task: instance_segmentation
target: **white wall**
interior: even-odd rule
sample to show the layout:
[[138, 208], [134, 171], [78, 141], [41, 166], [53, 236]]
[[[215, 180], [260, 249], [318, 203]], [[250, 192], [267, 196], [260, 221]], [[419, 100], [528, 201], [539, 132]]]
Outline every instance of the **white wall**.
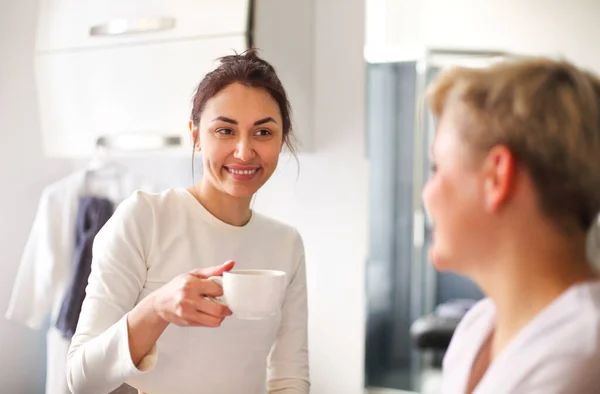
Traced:
[[35, 18], [37, 7], [37, 0], [20, 0], [16, 1], [0, 1], [0, 177], [2, 184], [0, 191], [0, 393], [42, 393], [44, 382], [44, 334], [5, 320], [4, 316], [21, 255], [33, 218], [41, 190], [45, 184], [66, 174], [68, 163], [48, 160], [42, 158], [33, 76], [33, 51]]
[[583, 66], [600, 71], [600, 52], [596, 48], [596, 38], [600, 36], [600, 26], [598, 19], [600, 4], [597, 0], [456, 0], [367, 0], [367, 11], [368, 15], [366, 40], [368, 51], [381, 52], [382, 47], [401, 56], [418, 53], [423, 47], [498, 50], [512, 51], [518, 53], [563, 56]]

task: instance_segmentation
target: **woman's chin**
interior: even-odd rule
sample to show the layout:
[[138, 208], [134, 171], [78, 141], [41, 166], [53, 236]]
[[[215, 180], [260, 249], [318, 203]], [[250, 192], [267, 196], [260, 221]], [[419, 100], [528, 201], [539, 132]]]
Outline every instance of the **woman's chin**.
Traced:
[[246, 198], [251, 198], [257, 192], [259, 188], [254, 185], [250, 184], [230, 184], [225, 187], [226, 193], [233, 197], [245, 199]]

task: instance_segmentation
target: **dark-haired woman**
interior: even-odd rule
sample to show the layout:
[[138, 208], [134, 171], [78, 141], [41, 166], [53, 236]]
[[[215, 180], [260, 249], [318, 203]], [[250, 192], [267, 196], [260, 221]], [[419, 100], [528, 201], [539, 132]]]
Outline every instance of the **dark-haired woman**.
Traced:
[[[138, 192], [123, 203], [95, 239], [92, 271], [77, 329], [69, 351], [67, 371], [69, 387], [74, 394], [106, 394], [125, 382], [146, 394], [216, 394], [309, 393], [306, 278], [302, 239], [296, 229], [252, 211], [250, 205], [252, 197], [274, 173], [282, 147], [286, 144], [293, 152], [290, 107], [285, 91], [272, 66], [258, 57], [253, 50], [243, 54], [222, 58], [220, 66], [201, 80], [194, 98], [190, 127], [195, 152], [201, 153], [204, 171], [200, 181], [187, 189], [170, 189], [158, 194]], [[257, 321], [235, 319], [227, 307], [207, 299], [222, 295], [222, 287], [207, 279], [232, 269], [234, 264], [239, 268], [275, 269], [286, 272], [287, 284], [285, 300], [279, 313], [271, 319]]]

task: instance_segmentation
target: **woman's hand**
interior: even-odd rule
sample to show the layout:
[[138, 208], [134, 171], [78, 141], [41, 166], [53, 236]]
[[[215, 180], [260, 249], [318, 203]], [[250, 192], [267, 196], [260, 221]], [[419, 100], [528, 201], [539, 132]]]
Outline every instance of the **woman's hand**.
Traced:
[[223, 295], [223, 290], [220, 285], [207, 279], [212, 276], [220, 276], [225, 272], [231, 270], [235, 264], [232, 260], [220, 266], [202, 269], [197, 269], [177, 277], [156, 291], [151, 295], [153, 308], [158, 317], [166, 322], [175, 324], [179, 326], [190, 326], [219, 327], [224, 319], [232, 314], [228, 307], [209, 300], [205, 297], [217, 297]]
[[219, 327], [224, 318], [231, 315], [229, 308], [206, 299], [207, 296], [217, 297], [223, 294], [221, 286], [206, 279], [212, 276], [220, 276], [223, 272], [231, 270], [235, 264], [232, 260], [220, 266], [204, 269], [198, 269], [177, 277], [145, 298], [130, 311], [127, 318], [127, 324], [129, 347], [131, 359], [134, 365], [138, 366], [144, 356], [148, 354], [159, 338], [170, 323], [182, 326], [194, 326]]

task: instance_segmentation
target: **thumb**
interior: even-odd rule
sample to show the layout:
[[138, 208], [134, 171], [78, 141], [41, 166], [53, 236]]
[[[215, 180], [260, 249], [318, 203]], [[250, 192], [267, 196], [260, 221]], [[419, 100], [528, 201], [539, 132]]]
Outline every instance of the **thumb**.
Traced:
[[219, 266], [195, 269], [190, 272], [190, 274], [200, 279], [206, 279], [213, 276], [222, 276], [223, 272], [229, 271], [234, 267], [235, 263], [233, 260], [231, 260], [224, 263], [223, 265]]

